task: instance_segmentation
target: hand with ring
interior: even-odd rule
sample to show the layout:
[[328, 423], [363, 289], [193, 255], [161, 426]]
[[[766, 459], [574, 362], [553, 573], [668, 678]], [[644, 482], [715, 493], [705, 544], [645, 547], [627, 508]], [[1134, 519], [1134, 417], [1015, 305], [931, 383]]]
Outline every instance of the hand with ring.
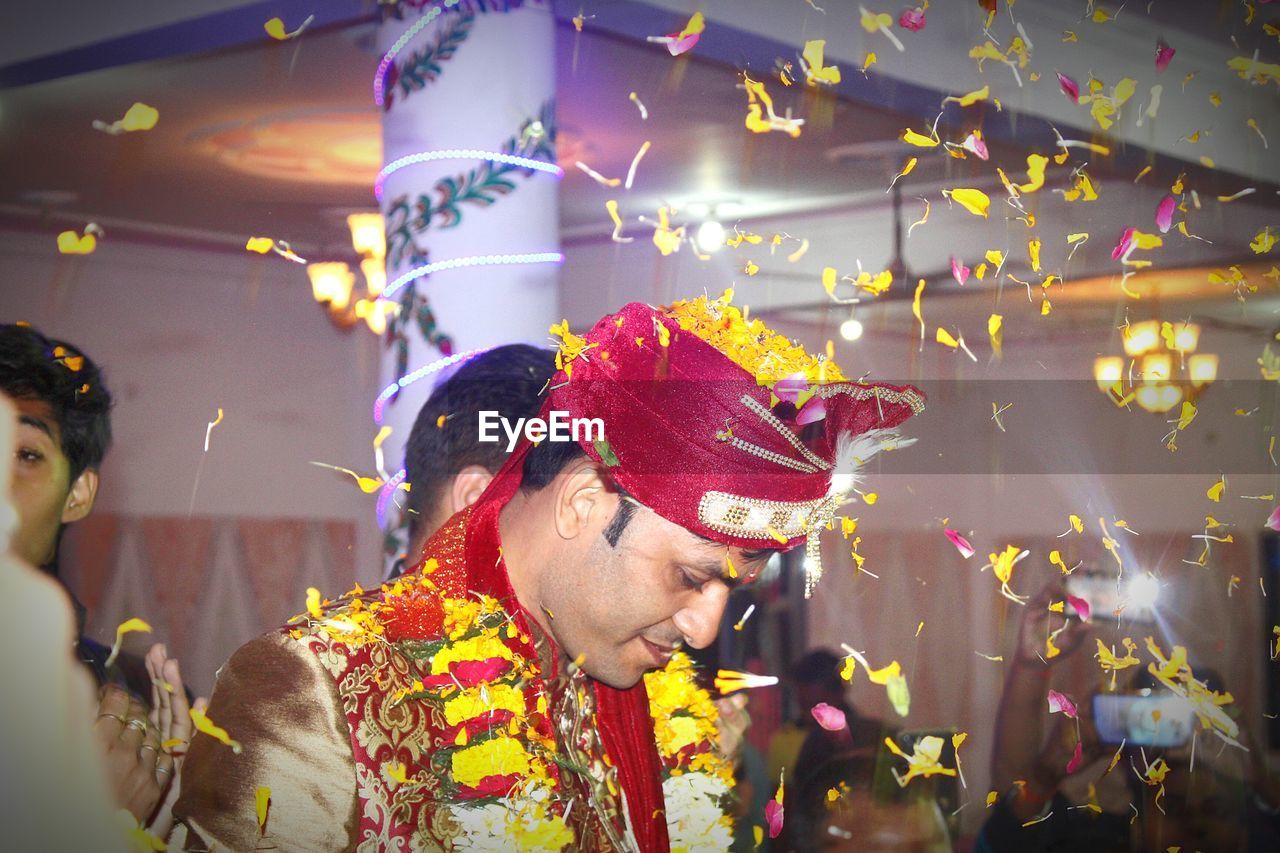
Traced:
[[[148, 827], [149, 831], [161, 838], [165, 838], [173, 826], [172, 808], [180, 795], [181, 769], [187, 746], [193, 733], [193, 724], [190, 714], [190, 706], [177, 659], [168, 657], [164, 644], [154, 644], [145, 657], [146, 667], [152, 683], [152, 711], [150, 719], [152, 726], [159, 731], [160, 744], [169, 744], [168, 754], [161, 756], [155, 767], [157, 783], [164, 789], [164, 795]], [[197, 699], [194, 705], [202, 711], [207, 706], [207, 700]]]
[[104, 762], [109, 784], [117, 804], [126, 809], [141, 823], [146, 824], [160, 800], [163, 788], [157, 780], [156, 770], [162, 752], [158, 730], [147, 721], [145, 707], [117, 685], [107, 685], [102, 691], [93, 733]]

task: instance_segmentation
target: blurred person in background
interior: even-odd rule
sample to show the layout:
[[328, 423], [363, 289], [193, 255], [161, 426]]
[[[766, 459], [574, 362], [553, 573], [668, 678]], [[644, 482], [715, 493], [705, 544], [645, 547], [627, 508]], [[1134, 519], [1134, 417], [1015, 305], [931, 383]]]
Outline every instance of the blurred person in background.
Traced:
[[177, 797], [182, 745], [176, 755], [162, 745], [167, 741], [189, 741], [192, 727], [187, 696], [177, 661], [168, 657], [164, 645], [154, 644], [144, 660], [110, 649], [84, 635], [86, 611], [66, 586], [59, 570], [59, 547], [65, 527], [90, 515], [98, 493], [100, 467], [111, 441], [111, 396], [99, 366], [73, 344], [47, 337], [25, 323], [0, 325], [0, 389], [12, 399], [17, 415], [10, 485], [18, 520], [10, 544], [16, 555], [58, 583], [71, 604], [75, 618], [75, 655], [90, 671], [101, 689], [93, 734], [117, 803], [161, 838], [172, 828], [170, 809]]
[[[77, 664], [71, 652], [76, 638], [74, 613], [61, 587], [14, 552], [20, 517], [7, 489], [0, 491], [0, 594], [16, 612], [0, 622], [0, 641], [7, 650], [22, 649], [22, 654], [6, 654], [3, 668], [5, 685], [21, 684], [21, 689], [5, 689], [1, 703], [5, 724], [0, 730], [0, 821], [8, 850], [91, 850], [120, 853], [128, 849], [124, 832], [117, 825], [100, 755], [94, 747], [91, 732], [94, 686], [89, 673]], [[0, 483], [7, 483], [12, 475], [17, 417], [13, 404], [0, 393]]]
[[[1047, 659], [1036, 654], [1058, 622], [1047, 606], [1066, 597], [1062, 587], [1051, 584], [1027, 603], [997, 716], [992, 764], [992, 785], [1001, 795], [979, 833], [976, 849], [984, 853], [1061, 850], [1118, 851], [1163, 851], [1171, 848], [1220, 851], [1280, 850], [1280, 803], [1276, 784], [1266, 771], [1262, 750], [1253, 747], [1246, 752], [1217, 742], [1207, 731], [1199, 730], [1200, 752], [1195, 756], [1195, 741], [1189, 738], [1176, 744], [1140, 746], [1094, 718], [1094, 693], [1117, 697], [1175, 696], [1143, 664], [1126, 680], [1118, 693], [1093, 684], [1061, 692], [1072, 699], [1074, 718], [1065, 713], [1053, 713], [1048, 738], [1044, 738], [1045, 719], [1050, 717], [1046, 702], [1053, 673], [1069, 670], [1062, 664], [1095, 647], [1092, 624], [1072, 619], [1053, 641], [1062, 653]], [[1064, 789], [1071, 777], [1114, 757], [1114, 769], [1096, 768], [1090, 778], [1088, 803], [1075, 803]], [[1104, 808], [1095, 792], [1104, 783], [1117, 785], [1121, 803], [1128, 797], [1127, 808]], [[1209, 690], [1226, 693], [1218, 674], [1203, 668], [1194, 674]], [[1188, 728], [1201, 729], [1194, 715], [1187, 711]], [[1248, 748], [1251, 734], [1242, 726], [1241, 741]], [[1172, 714], [1162, 725], [1172, 726]]]
[[942, 853], [951, 850], [950, 836], [938, 802], [931, 794], [930, 785], [916, 782], [901, 788], [893, 778], [883, 749], [860, 749], [826, 758], [807, 772], [795, 795], [795, 805], [787, 810], [786, 819], [790, 848], [803, 853], [818, 851], [848, 851], [852, 853]]
[[408, 545], [393, 574], [399, 576], [407, 566], [416, 565], [426, 540], [455, 513], [475, 503], [508, 457], [507, 441], [479, 442], [479, 412], [492, 410], [511, 423], [537, 415], [556, 364], [554, 351], [525, 344], [508, 344], [476, 354], [439, 381], [417, 415], [406, 445], [404, 465], [410, 488], [404, 510], [407, 517]]

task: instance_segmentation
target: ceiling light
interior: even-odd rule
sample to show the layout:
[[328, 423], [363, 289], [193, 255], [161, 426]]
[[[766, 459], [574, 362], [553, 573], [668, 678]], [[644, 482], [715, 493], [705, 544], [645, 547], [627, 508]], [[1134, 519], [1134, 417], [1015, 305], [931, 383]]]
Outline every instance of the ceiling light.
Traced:
[[707, 219], [698, 227], [695, 238], [699, 250], [704, 253], [709, 254], [716, 252], [724, 246], [726, 238], [725, 230], [719, 222], [713, 219]]
[[1159, 597], [1160, 587], [1156, 579], [1148, 573], [1143, 573], [1130, 580], [1127, 587], [1127, 596], [1128, 606], [1140, 611], [1153, 609]]
[[863, 324], [855, 318], [851, 317], [840, 324], [839, 330], [840, 334], [844, 340], [852, 342], [857, 340], [862, 336], [864, 329]]

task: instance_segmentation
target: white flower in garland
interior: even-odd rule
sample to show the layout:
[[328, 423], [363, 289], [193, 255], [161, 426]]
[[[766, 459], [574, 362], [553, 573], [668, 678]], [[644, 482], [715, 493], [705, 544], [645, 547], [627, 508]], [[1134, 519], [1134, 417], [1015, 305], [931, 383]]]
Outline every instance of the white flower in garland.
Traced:
[[723, 781], [709, 774], [694, 772], [671, 776], [664, 781], [663, 790], [672, 852], [723, 851], [729, 849], [733, 841], [732, 823], [724, 813], [722, 803], [730, 791]]
[[453, 850], [504, 853], [511, 850], [530, 851], [559, 851], [572, 844], [575, 838], [563, 818], [549, 808], [550, 794], [542, 785], [531, 786], [528, 795], [517, 794], [504, 800], [475, 806], [457, 805], [452, 807], [453, 817], [463, 831], [454, 843]]

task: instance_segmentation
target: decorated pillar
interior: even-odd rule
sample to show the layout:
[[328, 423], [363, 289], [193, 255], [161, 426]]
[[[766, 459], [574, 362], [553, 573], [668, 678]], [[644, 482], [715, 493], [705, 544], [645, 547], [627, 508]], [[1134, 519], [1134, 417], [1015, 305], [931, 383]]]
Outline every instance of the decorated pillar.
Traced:
[[[374, 98], [383, 112], [383, 164], [375, 188], [386, 223], [386, 298], [400, 307], [389, 321], [381, 368], [384, 389], [375, 406], [375, 420], [393, 429], [384, 447], [389, 469], [398, 468], [415, 415], [430, 392], [431, 375], [444, 359], [502, 343], [544, 341], [558, 314], [558, 183], [564, 172], [555, 164], [554, 21], [549, 2], [474, 0], [422, 3], [403, 0], [390, 9], [379, 31], [380, 62], [374, 82]], [[390, 526], [396, 513], [384, 513], [391, 493], [384, 488], [379, 515]]]

